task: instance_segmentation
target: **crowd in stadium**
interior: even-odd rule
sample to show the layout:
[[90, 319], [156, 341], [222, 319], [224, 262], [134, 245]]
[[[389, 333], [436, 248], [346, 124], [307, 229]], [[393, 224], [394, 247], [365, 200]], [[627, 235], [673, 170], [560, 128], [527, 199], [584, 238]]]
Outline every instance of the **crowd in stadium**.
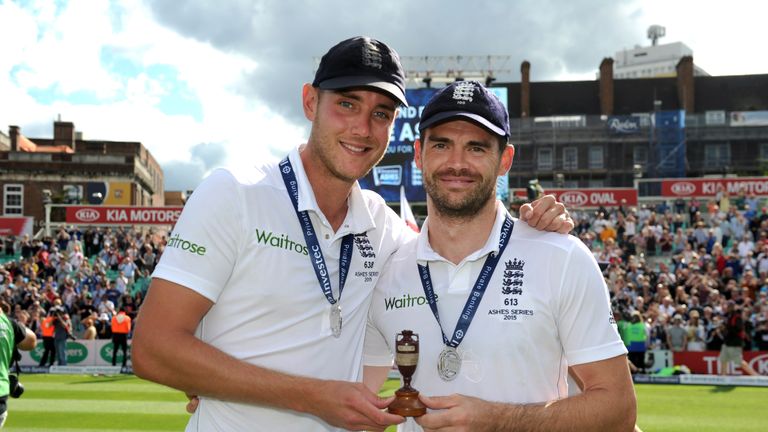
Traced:
[[[145, 234], [130, 229], [114, 228], [92, 228], [81, 230], [72, 226], [68, 231], [63, 226], [54, 236], [41, 239], [7, 237], [3, 239], [4, 264], [0, 268], [1, 299], [12, 306], [11, 316], [40, 336], [46, 346], [40, 366], [53, 364], [56, 350], [54, 343], [65, 346], [67, 339], [110, 339], [112, 335], [112, 319], [121, 309], [131, 318], [135, 317], [145, 295], [150, 275], [162, 252], [164, 239], [151, 233]], [[57, 364], [66, 364], [66, 359], [60, 353]]]
[[[572, 212], [576, 226], [573, 233], [588, 245], [603, 266], [619, 330], [631, 352], [639, 341], [627, 329], [641, 321], [644, 328], [642, 347], [634, 350], [663, 349], [674, 351], [719, 351], [727, 338], [737, 336], [744, 350], [768, 350], [768, 210], [765, 201], [744, 193], [731, 197], [722, 189], [714, 199], [666, 202], [627, 207]], [[12, 316], [45, 340], [46, 317], [61, 321], [55, 338], [111, 339], [110, 319], [122, 308], [133, 319], [146, 292], [151, 272], [162, 254], [166, 237], [120, 228], [62, 228], [53, 237], [41, 239], [5, 237], [3, 241], [5, 262], [0, 268], [1, 299], [12, 305]], [[743, 331], [730, 337], [726, 328], [729, 304], [743, 319]], [[55, 361], [52, 354], [42, 359], [41, 364]]]
[[[615, 319], [632, 358], [632, 342], [641, 342], [626, 330], [640, 321], [645, 328], [643, 346], [638, 343], [636, 351], [651, 349], [667, 349], [673, 351], [720, 351], [723, 345], [741, 345], [744, 350], [768, 350], [768, 211], [763, 200], [743, 192], [732, 197], [721, 188], [716, 197], [709, 200], [678, 200], [631, 208], [600, 209], [596, 212], [574, 215], [577, 225], [575, 232], [591, 249], [599, 261], [606, 267], [604, 272], [611, 295]], [[734, 331], [729, 330], [729, 308], [742, 320], [741, 328]]]

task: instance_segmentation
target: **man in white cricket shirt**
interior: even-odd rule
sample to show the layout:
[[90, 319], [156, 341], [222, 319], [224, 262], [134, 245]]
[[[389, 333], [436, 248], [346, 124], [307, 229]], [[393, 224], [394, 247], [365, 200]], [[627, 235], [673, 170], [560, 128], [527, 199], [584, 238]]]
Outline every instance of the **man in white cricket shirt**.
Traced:
[[[489, 431], [512, 430], [572, 431], [633, 430], [636, 414], [636, 403], [624, 347], [613, 321], [606, 287], [594, 255], [575, 237], [537, 231], [514, 219], [495, 198], [495, 178], [510, 170], [515, 149], [509, 144], [509, 120], [504, 106], [478, 82], [466, 81], [451, 84], [437, 93], [423, 110], [420, 126], [421, 140], [415, 147], [416, 164], [423, 170], [423, 180], [427, 193], [428, 217], [419, 235], [396, 252], [377, 283], [372, 302], [364, 350], [366, 385], [378, 389], [392, 363], [396, 334], [407, 328], [420, 336], [420, 355], [412, 383], [430, 410], [425, 416], [400, 424], [400, 429]], [[583, 394], [568, 398], [568, 365], [584, 386]]]

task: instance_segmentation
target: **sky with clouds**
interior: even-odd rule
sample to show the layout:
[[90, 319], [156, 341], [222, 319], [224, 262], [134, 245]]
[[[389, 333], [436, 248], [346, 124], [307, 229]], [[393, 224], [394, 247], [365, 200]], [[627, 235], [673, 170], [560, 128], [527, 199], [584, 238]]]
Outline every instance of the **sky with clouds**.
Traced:
[[300, 110], [301, 85], [312, 80], [316, 59], [339, 40], [356, 35], [370, 35], [390, 44], [403, 56], [507, 55], [512, 57], [510, 81], [519, 81], [519, 62], [531, 61], [531, 80], [538, 81], [594, 79], [600, 61], [622, 49], [647, 44], [646, 29], [654, 23], [667, 27], [662, 43], [682, 41], [694, 50], [694, 62], [712, 75], [768, 74], [768, 57], [763, 54], [768, 28], [764, 23], [768, 2], [761, 0], [733, 0], [729, 2], [678, 0], [478, 0], [474, 1], [438, 0], [369, 2], [358, 0], [57, 0], [0, 1], [0, 38], [3, 48], [0, 58], [0, 127], [7, 134], [8, 125], [19, 125], [27, 137], [51, 137], [53, 119], [71, 120], [87, 139], [141, 141], [164, 167], [167, 190], [193, 189], [213, 167], [244, 165], [277, 158], [305, 139], [309, 127]]

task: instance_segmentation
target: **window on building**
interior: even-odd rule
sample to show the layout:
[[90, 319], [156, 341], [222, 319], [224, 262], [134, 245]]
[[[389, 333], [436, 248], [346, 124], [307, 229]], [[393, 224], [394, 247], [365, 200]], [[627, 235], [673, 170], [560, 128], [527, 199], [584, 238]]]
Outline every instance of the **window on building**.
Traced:
[[591, 169], [600, 169], [604, 168], [604, 148], [601, 146], [591, 146], [589, 149], [589, 156], [588, 167]]
[[13, 215], [23, 215], [23, 185], [17, 184], [8, 184], [4, 186], [3, 196], [4, 208], [4, 215], [8, 216]]
[[578, 169], [578, 151], [577, 147], [564, 147], [563, 150], [563, 170], [574, 170]]
[[761, 162], [768, 162], [768, 143], [760, 143], [759, 146], [759, 157]]
[[537, 154], [537, 168], [543, 170], [551, 170], [553, 167], [553, 159], [552, 155], [553, 153], [551, 148], [539, 148]]
[[588, 182], [588, 187], [591, 188], [601, 188], [605, 187], [605, 180], [603, 179], [589, 179]]
[[648, 161], [648, 148], [643, 146], [635, 146], [633, 149], [633, 164], [638, 164], [643, 166], [647, 165]]
[[723, 167], [730, 164], [730, 148], [728, 144], [709, 144], [705, 146], [704, 163], [705, 167], [710, 168], [716, 168]]

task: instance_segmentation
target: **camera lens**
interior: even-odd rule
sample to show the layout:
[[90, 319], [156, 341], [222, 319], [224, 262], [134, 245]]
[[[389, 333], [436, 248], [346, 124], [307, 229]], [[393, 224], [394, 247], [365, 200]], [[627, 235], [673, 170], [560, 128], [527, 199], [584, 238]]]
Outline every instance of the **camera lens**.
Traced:
[[9, 391], [10, 389], [9, 395], [13, 398], [19, 398], [24, 392], [24, 387], [19, 381], [17, 375], [9, 375]]

